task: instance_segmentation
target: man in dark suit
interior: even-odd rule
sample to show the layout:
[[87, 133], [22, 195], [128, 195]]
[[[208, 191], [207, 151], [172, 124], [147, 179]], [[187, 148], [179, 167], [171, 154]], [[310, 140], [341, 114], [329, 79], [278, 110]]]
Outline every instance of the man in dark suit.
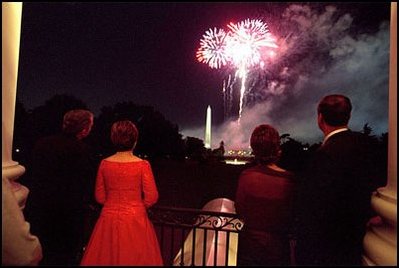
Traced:
[[32, 157], [32, 182], [30, 194], [30, 204], [27, 208], [32, 226], [32, 233], [37, 234], [42, 244], [43, 250], [43, 259], [40, 265], [79, 265], [77, 257], [84, 244], [84, 222], [88, 204], [94, 188], [95, 174], [95, 165], [91, 153], [87, 146], [82, 140], [89, 135], [93, 124], [93, 114], [86, 110], [71, 110], [64, 115], [62, 129], [62, 133], [40, 139], [36, 142]]
[[362, 242], [365, 234], [367, 221], [371, 218], [370, 204], [372, 191], [376, 188], [373, 168], [375, 164], [372, 159], [373, 155], [368, 137], [361, 133], [351, 131], [348, 127], [352, 106], [348, 97], [336, 94], [323, 97], [317, 108], [318, 125], [325, 137], [321, 147], [316, 151], [303, 175], [298, 194], [298, 205], [296, 212], [298, 216], [297, 235], [297, 264], [302, 265], [361, 265], [361, 259], [363, 246]]

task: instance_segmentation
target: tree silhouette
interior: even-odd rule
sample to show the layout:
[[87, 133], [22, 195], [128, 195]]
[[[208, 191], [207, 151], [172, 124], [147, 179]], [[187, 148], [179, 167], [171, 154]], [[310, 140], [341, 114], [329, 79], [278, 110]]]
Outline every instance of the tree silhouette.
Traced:
[[13, 142], [12, 158], [16, 161], [23, 165], [27, 164], [28, 157], [27, 152], [27, 148], [29, 148], [33, 141], [32, 136], [28, 135], [31, 131], [31, 126], [32, 125], [28, 124], [29, 120], [29, 115], [24, 106], [22, 102], [18, 98], [16, 99], [14, 129]]
[[143, 106], [137, 105], [131, 102], [120, 102], [111, 107], [107, 106], [102, 108], [100, 113], [93, 128], [91, 137], [90, 138], [92, 145], [96, 147], [98, 152], [103, 156], [112, 154], [114, 150], [110, 140], [110, 130], [113, 123], [119, 120], [130, 120], [136, 125], [139, 131], [139, 136], [135, 151], [139, 156], [152, 158], [163, 157], [184, 158], [184, 144], [181, 135], [178, 130], [178, 126], [173, 124], [165, 119], [163, 115], [150, 106]]
[[368, 124], [367, 122], [363, 127], [363, 131], [362, 131], [365, 135], [370, 136], [371, 136], [372, 129]]
[[281, 142], [283, 143], [287, 141], [290, 137], [290, 134], [286, 133], [284, 135], [283, 133], [280, 137]]
[[51, 98], [44, 103], [44, 105], [38, 107], [32, 110], [31, 116], [31, 120], [35, 123], [32, 134], [37, 138], [44, 136], [51, 135], [60, 132], [62, 127], [62, 120], [65, 113], [70, 110], [75, 109], [88, 109], [86, 104], [82, 101], [73, 96], [65, 94], [57, 94]]
[[[85, 139], [97, 153], [98, 160], [115, 152], [110, 140], [110, 130], [113, 123], [118, 120], [127, 119], [135, 123], [139, 131], [139, 140], [135, 151], [139, 156], [151, 158], [165, 158], [182, 159], [186, 156], [196, 160], [203, 161], [207, 159], [209, 154], [204, 146], [203, 140], [189, 136], [183, 140], [177, 125], [170, 122], [160, 113], [150, 106], [142, 106], [129, 102], [121, 102], [114, 105], [102, 107], [100, 114], [95, 119], [92, 133]], [[29, 174], [29, 161], [34, 143], [41, 137], [59, 132], [61, 130], [62, 118], [66, 111], [73, 109], [87, 109], [87, 105], [82, 101], [72, 96], [65, 94], [61, 95], [57, 94], [48, 100], [42, 105], [28, 112], [18, 98], [16, 103], [13, 148], [13, 159], [26, 167]], [[279, 163], [282, 167], [295, 172], [300, 172], [311, 154], [322, 144], [316, 143], [310, 146], [295, 140], [286, 133], [280, 136], [282, 155]], [[376, 179], [380, 186], [385, 186], [387, 178], [387, 167], [388, 133], [384, 133], [379, 137], [372, 135], [373, 128], [367, 122], [361, 131], [370, 138], [375, 154]], [[21, 150], [16, 153], [16, 149]]]
[[195, 137], [186, 137], [185, 140], [185, 152], [186, 156], [190, 158], [190, 159], [202, 161], [204, 160], [206, 149], [203, 140], [200, 139]]
[[61, 131], [63, 115], [68, 111], [72, 109], [87, 109], [87, 105], [82, 101], [70, 95], [62, 94], [57, 94], [41, 105], [29, 111], [26, 110], [21, 102], [17, 99], [16, 106], [15, 119], [13, 152], [16, 149], [24, 150], [15, 156], [26, 165], [30, 156], [34, 143], [40, 138], [45, 136], [54, 134]]
[[285, 142], [281, 144], [281, 149], [282, 153], [279, 161], [279, 165], [284, 168], [291, 171], [297, 172], [301, 171], [304, 167], [305, 163], [308, 158], [308, 152], [306, 149], [310, 146], [304, 145], [300, 142], [294, 139], [289, 137], [289, 134], [283, 134], [280, 138], [284, 136]]

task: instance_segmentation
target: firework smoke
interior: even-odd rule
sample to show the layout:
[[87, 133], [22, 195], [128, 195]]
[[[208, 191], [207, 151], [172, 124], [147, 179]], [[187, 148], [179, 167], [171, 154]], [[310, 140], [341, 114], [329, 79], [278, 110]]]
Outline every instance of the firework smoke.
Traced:
[[[227, 149], [248, 148], [248, 142], [251, 132], [258, 124], [267, 123], [276, 127], [280, 134], [289, 133], [292, 138], [310, 143], [322, 141], [322, 134], [317, 126], [316, 117], [316, 109], [318, 101], [325, 95], [334, 93], [345, 94], [352, 100], [353, 106], [352, 117], [349, 127], [354, 130], [362, 130], [364, 123], [370, 123], [374, 134], [378, 135], [387, 130], [388, 107], [389, 43], [389, 22], [380, 23], [380, 28], [372, 32], [353, 30], [353, 18], [351, 14], [341, 12], [331, 4], [320, 10], [307, 5], [295, 4], [289, 6], [281, 15], [272, 32], [278, 33], [276, 55], [266, 60], [263, 70], [261, 65], [251, 68], [247, 77], [248, 88], [244, 97], [245, 110], [243, 111], [239, 126], [232, 121], [228, 121], [213, 130], [213, 146], [217, 146], [222, 139]], [[233, 72], [225, 86], [225, 94], [232, 92], [234, 76]], [[185, 134], [195, 135], [196, 129], [185, 130]]]
[[[231, 30], [226, 33], [223, 29], [209, 29], [200, 41], [200, 47], [197, 52], [197, 57], [198, 61], [208, 64], [212, 68], [219, 68], [229, 63], [235, 67], [236, 71], [235, 76], [241, 78], [239, 110], [238, 123], [241, 117], [244, 101], [244, 96], [246, 92], [246, 84], [249, 68], [259, 64], [263, 67], [265, 62], [262, 60], [261, 49], [266, 47], [273, 48], [277, 48], [274, 37], [269, 33], [267, 24], [259, 20], [253, 20], [247, 19], [236, 24], [230, 23], [227, 27]], [[225, 87], [223, 85], [223, 92], [226, 97]]]

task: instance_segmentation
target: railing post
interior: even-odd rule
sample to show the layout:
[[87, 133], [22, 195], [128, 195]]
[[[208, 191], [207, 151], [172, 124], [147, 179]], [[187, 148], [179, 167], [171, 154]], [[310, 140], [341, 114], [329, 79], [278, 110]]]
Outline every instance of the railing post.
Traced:
[[[243, 224], [238, 215], [233, 211], [225, 212], [217, 210], [213, 211], [185, 208], [166, 207], [154, 206], [149, 211], [149, 216], [151, 220], [156, 228], [162, 228], [166, 227], [171, 229], [170, 244], [171, 242], [170, 252], [171, 256], [168, 256], [163, 250], [166, 265], [194, 266], [198, 265], [202, 266], [213, 265], [236, 265], [238, 239], [238, 235], [242, 228]], [[158, 241], [168, 241], [168, 238], [162, 237]], [[156, 232], [161, 235], [167, 232]], [[168, 257], [172, 257], [170, 263]], [[174, 246], [176, 243], [177, 251]]]

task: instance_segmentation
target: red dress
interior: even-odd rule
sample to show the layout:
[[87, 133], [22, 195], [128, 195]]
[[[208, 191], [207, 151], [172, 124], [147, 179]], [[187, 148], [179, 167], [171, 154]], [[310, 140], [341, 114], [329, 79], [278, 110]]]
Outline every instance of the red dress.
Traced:
[[265, 165], [258, 165], [247, 169], [242, 172], [239, 178], [235, 202], [236, 212], [244, 219], [244, 226], [239, 236], [238, 251], [238, 266], [244, 265], [247, 266], [283, 266], [290, 265], [290, 248], [289, 239], [290, 225], [293, 220], [293, 202], [295, 187], [293, 173], [286, 171], [277, 171], [270, 168]]
[[158, 201], [158, 193], [151, 168], [149, 162], [144, 160], [135, 162], [112, 162], [104, 159], [100, 164], [97, 175], [96, 184], [95, 195], [97, 202], [103, 204], [101, 214], [96, 224], [80, 265], [163, 265], [163, 263], [157, 238], [152, 224], [147, 215], [146, 209]]

